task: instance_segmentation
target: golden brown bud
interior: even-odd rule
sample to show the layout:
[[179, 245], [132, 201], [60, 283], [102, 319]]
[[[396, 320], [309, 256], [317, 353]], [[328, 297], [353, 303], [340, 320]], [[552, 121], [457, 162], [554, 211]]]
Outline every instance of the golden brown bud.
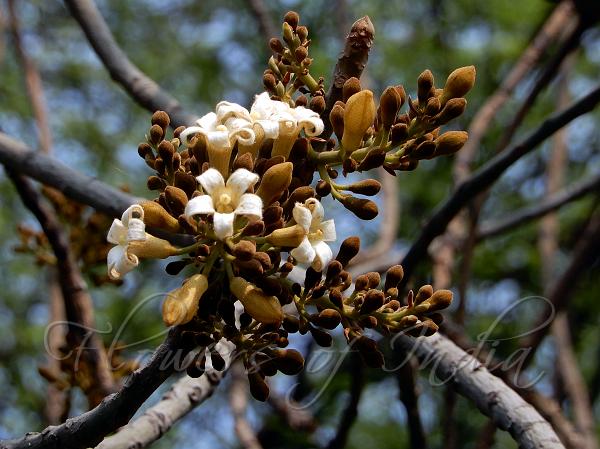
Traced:
[[361, 142], [365, 133], [375, 120], [376, 114], [376, 109], [373, 97], [373, 93], [369, 90], [363, 90], [349, 97], [344, 112], [344, 134], [342, 140], [342, 145], [347, 154], [357, 149]]
[[208, 281], [205, 275], [200, 274], [196, 274], [187, 279], [182, 286], [169, 293], [163, 304], [162, 312], [163, 316], [163, 320], [167, 326], [171, 326], [175, 325], [184, 324], [192, 320], [197, 311], [200, 298], [206, 291], [208, 287]]
[[296, 28], [296, 32], [299, 38], [302, 43], [305, 42], [308, 36], [308, 30], [306, 26], [297, 26]]
[[247, 240], [242, 240], [236, 244], [233, 251], [233, 255], [240, 260], [247, 261], [252, 259], [256, 251], [255, 243]]
[[153, 236], [149, 234], [146, 234], [146, 240], [142, 241], [133, 241], [128, 244], [128, 252], [142, 258], [152, 258], [163, 259], [177, 254], [178, 249], [165, 240]]
[[438, 113], [441, 107], [441, 104], [439, 98], [435, 97], [431, 97], [427, 102], [425, 110], [425, 113], [430, 116], [432, 116]]
[[140, 204], [144, 211], [144, 221], [147, 226], [162, 229], [173, 233], [177, 233], [181, 230], [177, 219], [172, 216], [159, 204], [153, 201], [145, 201]]
[[385, 283], [384, 286], [384, 291], [388, 292], [388, 289], [392, 288], [396, 288], [398, 284], [403, 280], [404, 274], [403, 267], [400, 265], [396, 265], [391, 267], [387, 270]]
[[166, 183], [163, 179], [153, 175], [148, 178], [147, 183], [147, 188], [150, 190], [161, 190], [165, 188], [166, 187]]
[[360, 249], [360, 238], [356, 236], [352, 236], [345, 239], [342, 243], [336, 258], [342, 265], [344, 267], [357, 255]]
[[429, 311], [435, 311], [444, 309], [450, 306], [453, 296], [452, 292], [448, 290], [436, 290], [433, 294], [426, 302], [430, 305]]
[[432, 90], [434, 85], [434, 80], [432, 72], [430, 70], [426, 70], [419, 75], [417, 82], [417, 97], [419, 102], [419, 106], [425, 105], [429, 97], [433, 94]]
[[158, 146], [158, 153], [160, 156], [164, 161], [168, 161], [170, 163], [172, 159], [175, 152], [175, 149], [172, 143], [168, 141], [164, 140], [163, 139]]
[[433, 293], [433, 287], [430, 285], [425, 285], [419, 288], [419, 290], [414, 298], [414, 303], [418, 305], [431, 297]]
[[181, 189], [177, 187], [171, 186], [167, 186], [164, 191], [167, 203], [171, 211], [176, 217], [184, 213], [185, 207], [188, 202], [188, 198], [186, 193]]
[[300, 63], [308, 56], [308, 51], [306, 47], [302, 46], [299, 47], [295, 49], [294, 55], [296, 59], [297, 62]]
[[151, 126], [149, 134], [150, 134], [150, 142], [154, 144], [158, 144], [162, 139], [164, 135], [164, 131], [162, 127], [156, 124]]
[[405, 141], [408, 137], [408, 126], [403, 123], [396, 123], [391, 129], [391, 135], [390, 139], [393, 146], [395, 146]]
[[276, 201], [289, 186], [292, 178], [293, 164], [290, 162], [284, 162], [271, 167], [266, 171], [262, 177], [260, 185], [256, 193], [263, 200], [263, 204], [267, 206]]
[[360, 194], [368, 196], [372, 196], [377, 194], [380, 190], [382, 186], [380, 182], [376, 180], [372, 179], [366, 179], [354, 183], [349, 185], [347, 190], [351, 191], [351, 192]]
[[363, 275], [358, 276], [355, 281], [355, 290], [357, 291], [361, 291], [366, 290], [369, 286], [369, 280], [368, 276], [363, 274]]
[[167, 128], [169, 126], [170, 122], [170, 117], [165, 111], [159, 110], [155, 112], [154, 112], [152, 116], [151, 121], [152, 125], [156, 125], [160, 126], [163, 130]]
[[384, 91], [380, 98], [381, 123], [385, 129], [389, 129], [394, 123], [397, 114], [401, 106], [402, 100], [398, 91], [398, 90], [393, 87], [387, 87]]
[[445, 155], [449, 155], [455, 153], [461, 149], [464, 145], [468, 139], [468, 133], [464, 131], [448, 131], [438, 137], [435, 141], [436, 147], [435, 154], [436, 156]]
[[299, 15], [297, 12], [293, 11], [289, 11], [285, 14], [284, 19], [284, 21], [290, 25], [293, 30], [296, 30], [297, 27], [299, 22]]
[[360, 81], [357, 77], [352, 77], [347, 79], [344, 83], [342, 90], [342, 98], [344, 102], [347, 102], [350, 97], [355, 94], [361, 91], [361, 86]]
[[314, 316], [313, 322], [317, 325], [326, 329], [332, 330], [336, 328], [340, 324], [341, 320], [341, 316], [339, 312], [333, 309], [323, 309], [315, 318]]
[[234, 277], [230, 283], [230, 289], [232, 293], [242, 304], [246, 312], [256, 320], [264, 324], [276, 324], [278, 327], [283, 319], [283, 313], [281, 305], [276, 297], [267, 295], [260, 289], [253, 284], [240, 277]]
[[329, 119], [332, 125], [334, 132], [339, 140], [341, 140], [344, 132], [344, 108], [340, 104], [336, 103], [330, 112]]
[[316, 96], [314, 96], [311, 100], [309, 106], [310, 109], [320, 114], [324, 111], [326, 107], [326, 103], [324, 97], [320, 95]]
[[376, 204], [373, 201], [361, 198], [351, 197], [353, 196], [347, 196], [340, 200], [345, 207], [352, 212], [359, 218], [365, 220], [370, 220], [376, 217], [378, 213], [378, 209]]
[[275, 77], [272, 73], [268, 73], [263, 76], [263, 84], [267, 90], [271, 92], [275, 90], [277, 81]]
[[274, 230], [273, 232], [266, 237], [266, 241], [270, 244], [274, 246], [283, 247], [296, 247], [300, 245], [304, 239], [306, 233], [303, 227], [299, 225], [296, 225], [288, 227]]
[[447, 101], [453, 98], [461, 98], [469, 92], [475, 83], [476, 75], [476, 70], [474, 66], [467, 66], [456, 69], [452, 72], [447, 79], [440, 101], [442, 105], [445, 105]]
[[442, 125], [459, 116], [465, 111], [467, 102], [464, 98], [452, 98], [446, 102], [442, 110], [435, 118], [437, 125]]
[[272, 51], [278, 54], [282, 54], [285, 50], [284, 46], [280, 40], [274, 37], [270, 39], [269, 44], [270, 47]]
[[270, 391], [268, 386], [261, 375], [257, 372], [249, 372], [248, 375], [249, 382], [250, 392], [255, 399], [259, 401], [264, 402], [268, 399]]
[[363, 304], [361, 306], [359, 311], [363, 314], [368, 314], [373, 312], [377, 310], [383, 306], [384, 302], [384, 293], [379, 290], [372, 289], [367, 292], [364, 298]]
[[293, 43], [293, 39], [294, 35], [293, 30], [289, 23], [285, 22], [282, 25], [282, 35], [284, 40], [288, 45], [292, 45]]

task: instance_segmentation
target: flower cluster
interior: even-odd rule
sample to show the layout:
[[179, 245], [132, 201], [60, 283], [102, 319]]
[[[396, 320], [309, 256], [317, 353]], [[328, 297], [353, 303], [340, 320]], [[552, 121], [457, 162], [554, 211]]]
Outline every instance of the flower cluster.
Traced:
[[[324, 347], [333, 343], [330, 331], [341, 325], [346, 338], [370, 366], [381, 367], [384, 359], [374, 340], [366, 335], [367, 328], [387, 335], [404, 331], [412, 335], [430, 335], [435, 332], [452, 298], [451, 292], [424, 286], [415, 293], [398, 291], [404, 273], [400, 265], [389, 268], [383, 281], [379, 273], [370, 272], [353, 279], [347, 268], [360, 249], [358, 236], [344, 239], [335, 258], [331, 245], [337, 238], [335, 223], [325, 212], [324, 202], [336, 200], [362, 220], [374, 219], [378, 212], [374, 202], [365, 197], [376, 195], [382, 186], [373, 178], [339, 184], [340, 170], [343, 177], [381, 167], [392, 174], [417, 168], [419, 161], [457, 152], [466, 140], [466, 133], [458, 131], [440, 132], [440, 127], [463, 112], [467, 101], [463, 97], [473, 85], [475, 73], [471, 66], [455, 70], [449, 77], [443, 90], [435, 88], [431, 72], [425, 71], [417, 81], [417, 99], [408, 98], [402, 85], [387, 87], [376, 106], [373, 92], [361, 88], [358, 78], [347, 79], [340, 99], [327, 111], [322, 78], [317, 82], [309, 73], [308, 30], [298, 24], [297, 13], [287, 13], [283, 29], [284, 42], [271, 40], [274, 53], [263, 79], [267, 91], [256, 96], [250, 110], [224, 100], [190, 127], [177, 127], [168, 138], [170, 119], [166, 112], [156, 111], [146, 140], [137, 151], [155, 173], [148, 178], [148, 188], [158, 193], [157, 199], [132, 206], [111, 227], [107, 240], [115, 245], [108, 256], [109, 276], [119, 278], [139, 264], [139, 258], [180, 257], [167, 265], [166, 272], [176, 276], [185, 269], [189, 274], [181, 286], [166, 296], [163, 306], [164, 324], [182, 326], [200, 348], [187, 374], [201, 376], [208, 358], [216, 369], [225, 369], [224, 359], [213, 346], [223, 339], [232, 343], [247, 369], [252, 395], [264, 401], [269, 392], [265, 379], [279, 371], [291, 375], [302, 369], [304, 361], [298, 351], [287, 349], [289, 333], [310, 333], [316, 342]], [[149, 233], [147, 229], [178, 235], [178, 242], [185, 238], [189, 243], [176, 246]], [[306, 270], [301, 283], [291, 273], [296, 266]], [[408, 103], [407, 113], [400, 111]]]

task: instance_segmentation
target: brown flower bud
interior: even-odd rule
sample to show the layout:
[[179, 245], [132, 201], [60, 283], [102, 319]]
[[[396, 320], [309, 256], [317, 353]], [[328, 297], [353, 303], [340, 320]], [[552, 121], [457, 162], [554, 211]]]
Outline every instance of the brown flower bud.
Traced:
[[292, 28], [289, 23], [285, 22], [282, 25], [282, 33], [283, 39], [287, 44], [291, 46], [293, 43], [294, 33]]
[[323, 330], [316, 328], [311, 326], [309, 330], [313, 338], [318, 345], [322, 347], [330, 347], [332, 343], [332, 336], [328, 333]]
[[169, 232], [176, 233], [180, 232], [180, 226], [177, 219], [172, 216], [159, 204], [153, 201], [145, 201], [140, 204], [144, 211], [144, 221], [147, 226], [163, 229]]
[[341, 309], [343, 308], [343, 296], [339, 290], [337, 289], [331, 289], [333, 290], [329, 290], [329, 295], [328, 295], [331, 302], [337, 307]]
[[309, 106], [311, 110], [320, 114], [325, 110], [326, 106], [326, 102], [323, 96], [319, 95], [318, 96], [314, 96], [311, 100]]
[[274, 363], [278, 370], [284, 374], [289, 375], [294, 375], [299, 373], [304, 368], [304, 359], [299, 351], [292, 349], [276, 349], [272, 351]]
[[351, 77], [346, 80], [343, 85], [342, 92], [342, 98], [345, 104], [351, 96], [361, 91], [361, 87], [360, 80], [355, 77]]
[[300, 224], [288, 227], [275, 230], [265, 238], [267, 242], [274, 246], [285, 247], [296, 247], [300, 245], [304, 239], [306, 233]]
[[467, 67], [462, 67], [455, 70], [448, 76], [440, 101], [442, 105], [445, 105], [449, 99], [464, 97], [471, 89], [475, 83], [476, 75], [476, 70], [474, 66], [465, 66]]
[[146, 159], [146, 157], [151, 158], [149, 159], [154, 159], [154, 155], [152, 149], [152, 148], [148, 143], [144, 142], [139, 144], [138, 149], [138, 153], [141, 158]]
[[434, 119], [437, 125], [442, 125], [459, 116], [465, 111], [467, 102], [464, 98], [452, 98], [446, 102], [442, 110]]
[[153, 175], [148, 178], [147, 183], [147, 188], [150, 190], [161, 190], [165, 188], [166, 187], [166, 183], [163, 179]]
[[246, 261], [252, 259], [256, 251], [255, 243], [247, 240], [242, 240], [236, 244], [233, 250], [233, 255], [237, 258], [241, 260]]
[[427, 102], [425, 109], [425, 113], [429, 116], [432, 116], [436, 114], [440, 111], [441, 105], [440, 100], [436, 97], [431, 97]]
[[264, 269], [261, 263], [257, 260], [252, 258], [252, 259], [245, 261], [240, 259], [236, 259], [233, 263], [236, 268], [253, 277], [262, 276], [264, 273]]
[[208, 281], [205, 275], [200, 274], [196, 274], [187, 279], [182, 286], [168, 294], [162, 308], [163, 320], [167, 326], [172, 326], [178, 324], [184, 324], [190, 321], [195, 315], [197, 311], [200, 298], [204, 294], [208, 287]]
[[263, 84], [267, 90], [271, 92], [275, 90], [277, 81], [275, 77], [272, 73], [268, 73], [263, 76]]
[[384, 293], [379, 290], [372, 289], [367, 292], [364, 298], [363, 304], [361, 306], [359, 311], [363, 314], [368, 314], [373, 312], [377, 310], [383, 306], [384, 302]]
[[285, 48], [283, 44], [279, 39], [275, 38], [271, 38], [269, 42], [269, 46], [273, 52], [277, 54], [281, 54], [285, 52]]
[[389, 129], [394, 123], [397, 114], [402, 104], [402, 100], [398, 91], [393, 87], [387, 87], [384, 91], [380, 98], [381, 123], [385, 129]]
[[300, 63], [308, 56], [308, 52], [307, 48], [303, 46], [298, 46], [300, 47], [297, 47], [294, 53], [297, 62]]
[[180, 171], [176, 171], [174, 175], [174, 183], [173, 181], [174, 186], [184, 191], [188, 199], [192, 197], [192, 196], [196, 190], [197, 184], [195, 177], [187, 173]]
[[165, 162], [170, 164], [172, 162], [173, 156], [175, 152], [175, 149], [171, 142], [164, 140], [163, 139], [158, 146], [158, 153], [160, 156]]
[[234, 277], [230, 283], [230, 289], [233, 294], [242, 304], [246, 312], [252, 316], [256, 320], [265, 324], [274, 324], [279, 325], [283, 318], [283, 314], [281, 305], [276, 297], [267, 295], [259, 288], [240, 277]]
[[270, 391], [268, 386], [261, 375], [257, 372], [249, 372], [248, 375], [250, 391], [251, 395], [258, 401], [264, 402], [268, 399]]
[[254, 167], [253, 157], [251, 153], [243, 153], [245, 154], [238, 155], [235, 160], [232, 167], [233, 171], [234, 171], [240, 168], [243, 168], [249, 171], [253, 171]]
[[359, 275], [355, 280], [355, 290], [357, 291], [361, 291], [365, 290], [369, 288], [369, 280], [368, 276], [363, 274], [364, 275]]
[[292, 178], [293, 164], [290, 162], [284, 162], [271, 167], [266, 171], [262, 177], [260, 185], [256, 193], [262, 199], [265, 206], [269, 205], [278, 199], [281, 195], [289, 186]]
[[432, 72], [430, 70], [426, 70], [420, 74], [417, 81], [417, 95], [419, 103], [419, 106], [425, 105], [429, 97], [433, 95], [432, 91], [434, 84], [434, 80]]
[[290, 315], [285, 315], [284, 318], [282, 325], [284, 329], [290, 333], [294, 333], [298, 332], [299, 328], [299, 321], [297, 317]]
[[372, 272], [365, 273], [369, 280], [369, 288], [374, 289], [378, 287], [381, 282], [381, 277], [379, 273], [374, 271]]
[[363, 90], [349, 97], [344, 110], [344, 134], [342, 140], [342, 145], [344, 149], [348, 154], [355, 150], [359, 147], [364, 135], [369, 127], [373, 124], [376, 114], [376, 109], [373, 97], [373, 93], [369, 90]]
[[452, 292], [448, 290], [436, 290], [433, 294], [426, 302], [430, 305], [429, 312], [433, 311], [442, 310], [450, 306], [453, 296]]
[[344, 132], [344, 109], [341, 105], [336, 103], [330, 112], [329, 119], [333, 128], [334, 132], [339, 140], [341, 140]]
[[150, 139], [149, 139], [152, 144], [158, 144], [162, 139], [164, 135], [164, 131], [162, 127], [156, 124], [151, 126], [149, 134]]
[[296, 31], [297, 34], [301, 42], [304, 43], [306, 40], [308, 36], [308, 30], [306, 26], [297, 26]]
[[385, 161], [386, 154], [385, 149], [381, 148], [375, 148], [369, 151], [366, 156], [360, 163], [357, 167], [357, 171], [368, 171], [378, 167], [382, 166]]
[[343, 267], [347, 266], [351, 259], [355, 257], [358, 253], [360, 249], [360, 238], [356, 236], [352, 236], [345, 239], [342, 243], [336, 258], [342, 265]]
[[358, 350], [366, 365], [372, 368], [380, 368], [383, 366], [384, 362], [383, 354], [379, 350], [375, 341], [371, 339], [364, 336], [360, 336], [355, 342], [354, 345]]
[[315, 188], [316, 193], [321, 197], [325, 197], [331, 193], [331, 186], [330, 184], [323, 180], [319, 180], [316, 185]]
[[400, 109], [405, 102], [407, 97], [404, 87], [401, 85], [397, 85], [393, 87], [397, 92], [399, 95], [401, 100], [400, 107]]
[[370, 220], [376, 217], [378, 213], [378, 209], [376, 204], [373, 201], [361, 198], [358, 198], [350, 196], [347, 196], [340, 200], [343, 205], [349, 210], [355, 214], [359, 218], [365, 220]]
[[396, 288], [398, 284], [403, 280], [404, 274], [403, 267], [400, 265], [396, 265], [391, 267], [387, 270], [385, 283], [384, 286], [384, 291], [388, 292], [388, 289], [392, 288]]
[[435, 142], [428, 140], [420, 143], [417, 148], [410, 153], [410, 158], [418, 160], [427, 159], [431, 159], [434, 155], [436, 148]]
[[243, 230], [241, 235], [244, 236], [256, 236], [262, 234], [264, 230], [264, 222], [261, 220], [257, 220], [257, 221], [247, 224]]
[[293, 30], [296, 30], [297, 27], [299, 22], [299, 15], [297, 12], [293, 11], [289, 11], [285, 14], [284, 19], [284, 21], [290, 25]]
[[449, 155], [455, 153], [461, 149], [464, 145], [468, 139], [468, 133], [464, 131], [448, 131], [438, 137], [435, 141], [436, 146], [435, 155], [438, 156], [445, 155]]
[[368, 196], [372, 196], [377, 194], [381, 188], [381, 184], [379, 181], [372, 179], [365, 179], [349, 185], [347, 190], [351, 191], [351, 192]]
[[421, 287], [420, 287], [414, 299], [414, 303], [418, 305], [419, 304], [423, 302], [432, 296], [433, 292], [433, 287], [430, 285], [425, 285]]
[[185, 207], [188, 202], [188, 198], [185, 192], [181, 189], [177, 187], [171, 186], [167, 186], [164, 191], [167, 203], [171, 212], [176, 216], [178, 216], [184, 213]]
[[336, 328], [340, 324], [341, 320], [341, 316], [339, 312], [333, 309], [324, 309], [313, 319], [313, 323], [317, 325], [326, 329], [332, 330]]
[[152, 116], [151, 121], [152, 125], [156, 125], [160, 126], [163, 130], [167, 128], [169, 126], [170, 122], [170, 117], [165, 111], [159, 110], [155, 112], [154, 112]]

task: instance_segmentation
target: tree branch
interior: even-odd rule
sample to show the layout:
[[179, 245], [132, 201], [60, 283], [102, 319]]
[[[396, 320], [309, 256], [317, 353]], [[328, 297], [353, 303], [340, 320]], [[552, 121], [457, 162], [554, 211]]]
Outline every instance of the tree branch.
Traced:
[[[227, 370], [219, 371], [209, 368], [205, 374], [198, 378], [191, 378], [185, 375], [175, 383], [157, 404], [146, 410], [144, 414], [134, 421], [119, 429], [117, 433], [106, 438], [98, 445], [96, 449], [121, 449], [133, 447], [140, 449], [148, 446], [160, 438], [174, 425], [196, 407], [212, 396], [225, 374]], [[217, 348], [223, 348], [220, 352], [228, 367], [231, 360], [231, 348], [218, 342]]]
[[402, 334], [393, 340], [393, 344], [408, 353], [407, 357], [414, 354], [419, 360], [422, 367], [429, 365], [436, 377], [451, 384], [457, 391], [475, 404], [481, 412], [490, 417], [498, 427], [509, 432], [515, 441], [524, 449], [565, 449], [549, 424], [540, 415], [537, 411], [501, 380], [494, 376], [478, 361], [439, 333], [429, 337], [420, 337], [415, 339]]
[[480, 193], [488, 188], [503, 174], [505, 170], [522, 157], [530, 152], [539, 144], [558, 130], [576, 118], [594, 109], [600, 99], [600, 85], [565, 110], [555, 113], [543, 122], [540, 127], [512, 148], [496, 156], [475, 172], [465, 181], [459, 185], [454, 193], [446, 202], [439, 206], [427, 223], [422, 227], [422, 231], [401, 262], [404, 268], [405, 274], [401, 287], [404, 288], [417, 264], [427, 252], [428, 247], [434, 238], [442, 234], [453, 217], [471, 200]]
[[267, 46], [271, 38], [276, 37], [280, 34], [277, 29], [269, 13], [267, 5], [261, 0], [247, 0], [249, 8], [255, 17]]
[[246, 412], [248, 397], [248, 391], [247, 382], [244, 365], [240, 362], [232, 366], [232, 376], [230, 389], [229, 393], [230, 397], [230, 403], [235, 423], [234, 428], [239, 441], [242, 448], [247, 449], [263, 449], [256, 435], [246, 418]]
[[168, 337], [154, 352], [151, 358], [145, 366], [135, 371], [127, 380], [120, 391], [107, 397], [95, 408], [77, 417], [71, 418], [61, 425], [48, 427], [40, 433], [29, 433], [21, 439], [9, 440], [0, 442], [0, 449], [82, 449], [98, 444], [104, 436], [125, 425], [148, 397], [174, 372], [181, 367], [179, 365], [191, 348], [184, 345], [181, 336], [181, 331], [177, 328], [173, 328], [169, 333]]
[[109, 28], [92, 0], [65, 0], [66, 5], [79, 24], [89, 42], [111, 76], [113, 80], [120, 84], [133, 99], [148, 111], [153, 112], [160, 109], [166, 111], [170, 116], [172, 126], [176, 127], [181, 125], [188, 126], [194, 122], [196, 117], [185, 112], [177, 100], [169, 94], [160, 88], [158, 84], [146, 75], [132, 63], [116, 42]]
[[533, 205], [513, 212], [505, 218], [497, 221], [483, 222], [477, 234], [477, 241], [495, 237], [547, 214], [555, 211], [561, 207], [580, 198], [589, 193], [596, 191], [600, 188], [600, 172], [589, 179], [578, 182], [554, 194], [549, 196]]
[[[418, 402], [418, 394], [415, 376], [416, 361], [412, 357], [410, 360], [406, 359], [396, 372], [396, 377], [399, 389], [399, 397], [406, 410], [407, 416], [407, 420], [410, 438], [410, 447], [415, 448], [426, 449], [427, 443], [425, 433], [420, 416]], [[407, 357], [404, 353], [402, 356]]]

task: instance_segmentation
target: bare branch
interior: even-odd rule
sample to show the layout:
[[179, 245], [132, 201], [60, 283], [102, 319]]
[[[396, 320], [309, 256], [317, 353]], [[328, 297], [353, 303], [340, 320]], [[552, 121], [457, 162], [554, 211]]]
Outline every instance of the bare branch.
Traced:
[[596, 191], [600, 188], [600, 173], [588, 179], [578, 182], [540, 201], [535, 204], [513, 212], [505, 218], [498, 221], [483, 222], [477, 235], [477, 242], [488, 238], [495, 237], [547, 214], [557, 210], [561, 207], [574, 201], [589, 193]]
[[310, 412], [307, 408], [302, 408], [297, 402], [290, 398], [285, 397], [272, 390], [267, 401], [273, 408], [287, 423], [292, 430], [308, 432], [312, 433], [316, 430], [317, 424], [315, 417]]
[[576, 118], [592, 110], [600, 100], [600, 85], [565, 110], [555, 113], [543, 122], [538, 129], [510, 149], [496, 156], [475, 172], [465, 181], [459, 185], [454, 193], [445, 203], [438, 207], [434, 214], [423, 227], [419, 236], [407, 253], [402, 262], [405, 272], [402, 288], [406, 285], [416, 265], [423, 257], [433, 239], [444, 232], [448, 224], [465, 205], [479, 194], [488, 188], [503, 174], [505, 170], [522, 157], [530, 152], [555, 132]]
[[234, 428], [242, 448], [247, 449], [263, 449], [255, 433], [246, 418], [246, 413], [248, 394], [247, 380], [242, 362], [234, 364], [232, 368], [232, 376], [229, 394], [230, 398], [230, 403], [235, 423]]
[[332, 75], [331, 85], [326, 96], [326, 108], [321, 115], [321, 117], [325, 125], [325, 131], [319, 136], [326, 140], [331, 136], [333, 129], [329, 119], [329, 115], [336, 101], [342, 100], [342, 89], [346, 80], [352, 77], [360, 78], [361, 75], [367, 63], [369, 54], [374, 38], [374, 27], [369, 17], [365, 16], [357, 21], [353, 24], [349, 33], [346, 37], [344, 48], [338, 59]]
[[104, 436], [125, 425], [148, 397], [175, 371], [180, 368], [179, 364], [191, 348], [185, 346], [181, 337], [181, 331], [176, 328], [171, 330], [165, 341], [155, 350], [151, 358], [145, 366], [137, 370], [129, 377], [120, 391], [107, 397], [94, 409], [76, 417], [68, 419], [63, 425], [48, 427], [40, 433], [29, 433], [21, 439], [0, 442], [0, 449], [82, 449], [97, 445]]
[[[117, 433], [106, 438], [98, 445], [96, 449], [124, 449], [132, 447], [140, 449], [148, 446], [160, 438], [180, 420], [196, 407], [211, 397], [225, 374], [225, 370], [221, 372], [210, 368], [201, 378], [191, 378], [185, 375], [174, 384], [158, 403], [146, 410], [144, 414], [129, 424], [119, 429]], [[222, 355], [228, 367], [231, 359], [231, 349], [224, 344], [218, 343], [216, 347], [224, 349], [219, 351]]]
[[258, 24], [262, 35], [266, 43], [268, 44], [271, 38], [276, 37], [280, 34], [277, 29], [273, 20], [269, 13], [267, 5], [261, 0], [247, 0], [248, 5]]
[[[415, 448], [426, 449], [427, 446], [425, 432], [421, 420], [419, 411], [417, 386], [415, 378], [416, 361], [412, 358], [401, 365], [396, 372], [396, 377], [399, 389], [399, 396], [401, 401], [406, 409], [408, 426], [410, 438], [410, 447]], [[403, 356], [406, 357], [405, 353]]]
[[134, 100], [149, 111], [164, 110], [169, 114], [173, 126], [189, 126], [197, 118], [184, 111], [178, 101], [168, 93], [161, 89], [159, 85], [132, 63], [116, 42], [109, 28], [92, 0], [65, 0], [66, 5], [79, 24], [96, 53], [114, 80], [121, 85]]
[[91, 405], [96, 405], [105, 396], [114, 391], [115, 387], [106, 352], [101, 339], [93, 330], [95, 326], [93, 311], [93, 304], [84, 280], [74, 256], [69, 246], [68, 238], [62, 230], [62, 226], [53, 210], [41, 200], [40, 195], [26, 178], [11, 171], [7, 171], [9, 176], [14, 184], [20, 197], [25, 205], [35, 216], [39, 222], [57, 259], [57, 269], [58, 279], [65, 307], [65, 313], [68, 323], [67, 342], [72, 350], [78, 351], [81, 346], [83, 358], [89, 364], [90, 372], [95, 381], [94, 390], [86, 392]]
[[490, 417], [498, 427], [509, 432], [515, 441], [524, 449], [537, 449], [542, 447], [546, 449], [565, 449], [551, 427], [537, 411], [501, 380], [494, 376], [478, 361], [439, 333], [429, 337], [420, 337], [416, 339], [403, 335], [394, 340], [395, 346], [418, 358], [422, 365], [430, 365], [436, 377], [450, 383], [457, 391], [475, 404], [481, 412]]

